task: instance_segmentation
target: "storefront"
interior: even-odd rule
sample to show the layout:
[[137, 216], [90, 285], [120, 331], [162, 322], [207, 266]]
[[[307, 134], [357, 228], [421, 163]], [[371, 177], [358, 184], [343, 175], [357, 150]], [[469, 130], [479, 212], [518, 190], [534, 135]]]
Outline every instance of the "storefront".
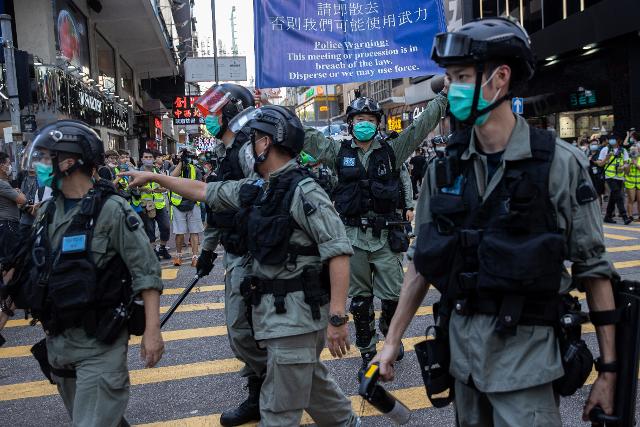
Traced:
[[335, 93], [335, 86], [314, 86], [309, 88], [303, 93], [298, 96], [299, 101], [296, 110], [296, 114], [304, 124], [312, 126], [326, 126], [332, 117], [338, 116], [343, 112], [339, 100], [343, 97], [338, 97]]

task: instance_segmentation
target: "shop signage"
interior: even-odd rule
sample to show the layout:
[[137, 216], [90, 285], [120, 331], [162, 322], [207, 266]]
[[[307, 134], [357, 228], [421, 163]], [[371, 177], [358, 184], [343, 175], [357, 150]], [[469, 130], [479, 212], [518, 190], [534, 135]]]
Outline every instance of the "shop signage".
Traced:
[[99, 113], [102, 113], [102, 101], [92, 96], [88, 93], [81, 90], [79, 92], [79, 99], [81, 105]]
[[21, 132], [32, 133], [36, 131], [37, 127], [36, 120], [36, 116], [34, 115], [21, 115], [20, 119], [21, 125]]
[[597, 105], [597, 100], [596, 91], [590, 90], [584, 90], [586, 91], [581, 91], [570, 94], [569, 98], [569, 102], [571, 107], [576, 108], [591, 107]]
[[401, 116], [389, 116], [387, 122], [387, 132], [392, 131], [401, 132], [402, 130], [402, 121]]
[[180, 96], [175, 98], [173, 104], [173, 122], [177, 125], [185, 125], [204, 124], [204, 118], [198, 108], [196, 108], [195, 103], [199, 96]]

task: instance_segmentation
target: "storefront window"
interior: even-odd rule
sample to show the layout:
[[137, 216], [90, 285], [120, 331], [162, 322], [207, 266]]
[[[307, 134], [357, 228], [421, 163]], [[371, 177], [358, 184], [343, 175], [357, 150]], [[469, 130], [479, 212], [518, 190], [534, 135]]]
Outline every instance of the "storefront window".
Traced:
[[120, 88], [130, 95], [134, 95], [133, 76], [133, 70], [121, 56], [120, 61]]
[[114, 92], [115, 90], [115, 78], [116, 74], [115, 69], [115, 52], [113, 48], [99, 32], [96, 32], [96, 48], [98, 60], [98, 82], [102, 85], [104, 90]]
[[55, 16], [54, 16], [56, 47], [58, 55], [64, 60], [78, 68], [86, 74], [89, 74], [90, 65], [89, 54], [89, 48], [87, 32], [87, 23], [86, 18], [70, 0], [55, 0]]

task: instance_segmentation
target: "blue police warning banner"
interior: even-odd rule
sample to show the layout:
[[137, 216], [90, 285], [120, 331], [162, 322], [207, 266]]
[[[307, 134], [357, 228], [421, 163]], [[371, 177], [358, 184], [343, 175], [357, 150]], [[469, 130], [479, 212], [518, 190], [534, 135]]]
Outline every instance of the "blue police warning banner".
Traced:
[[254, 0], [256, 69], [257, 87], [301, 86], [412, 77], [440, 73], [441, 69], [429, 59], [434, 35], [447, 30], [442, 0], [295, 0]]

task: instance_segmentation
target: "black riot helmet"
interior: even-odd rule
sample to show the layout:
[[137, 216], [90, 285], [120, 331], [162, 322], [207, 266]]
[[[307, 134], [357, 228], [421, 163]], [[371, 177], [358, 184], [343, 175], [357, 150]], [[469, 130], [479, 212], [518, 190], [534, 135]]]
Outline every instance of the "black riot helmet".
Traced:
[[302, 150], [304, 142], [304, 129], [300, 120], [296, 115], [289, 110], [283, 107], [274, 105], [267, 105], [255, 110], [252, 115], [253, 116], [246, 126], [251, 130], [252, 138], [255, 138], [256, 131], [269, 135], [272, 139], [273, 144], [283, 148], [290, 152], [295, 158]]
[[78, 165], [85, 166], [85, 170], [89, 170], [94, 167], [101, 165], [104, 161], [104, 146], [102, 141], [96, 132], [84, 123], [76, 120], [61, 120], [53, 123], [42, 128], [34, 140], [32, 146], [31, 150], [47, 149], [53, 158], [59, 153], [68, 153], [77, 155], [79, 160]]
[[347, 121], [351, 122], [354, 116], [360, 114], [370, 114], [376, 116], [380, 123], [383, 113], [377, 101], [371, 98], [365, 97], [359, 97], [354, 100], [347, 108], [346, 112], [347, 116]]
[[220, 129], [214, 136], [217, 138], [221, 138], [227, 130], [229, 122], [240, 113], [247, 108], [255, 106], [254, 97], [250, 90], [240, 85], [229, 83], [223, 83], [212, 87], [199, 97], [195, 104], [200, 111], [205, 116], [217, 116], [220, 124]]
[[[474, 97], [471, 115], [465, 122], [469, 124], [474, 122], [479, 117], [489, 112], [506, 100], [512, 97], [512, 91], [522, 86], [534, 76], [536, 60], [531, 48], [529, 35], [526, 31], [517, 21], [504, 17], [494, 17], [471, 21], [453, 32], [440, 33], [435, 36], [430, 58], [443, 67], [455, 65], [474, 65], [477, 71]], [[512, 71], [510, 86], [510, 91], [491, 105], [478, 112], [477, 108], [485, 65], [501, 63], [509, 65]]]

